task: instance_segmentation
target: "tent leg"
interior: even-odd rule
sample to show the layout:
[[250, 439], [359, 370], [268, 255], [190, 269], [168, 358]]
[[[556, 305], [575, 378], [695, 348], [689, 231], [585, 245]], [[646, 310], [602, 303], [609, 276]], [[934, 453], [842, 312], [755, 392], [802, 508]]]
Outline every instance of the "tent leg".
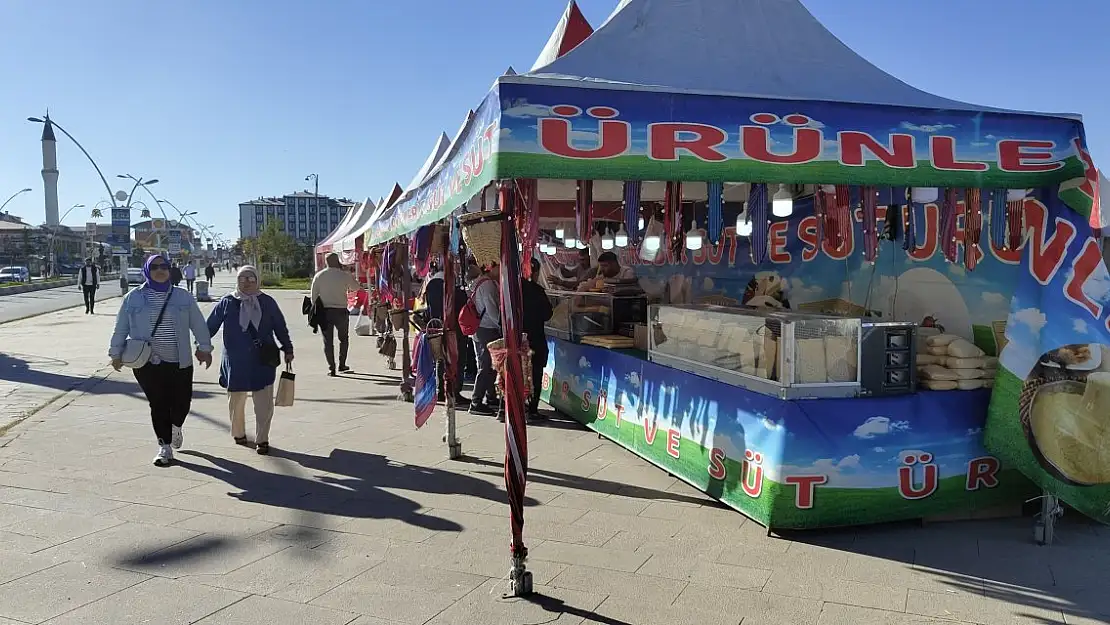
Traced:
[[1041, 498], [1041, 511], [1035, 516], [1034, 533], [1035, 542], [1040, 545], [1050, 545], [1054, 542], [1055, 521], [1063, 515], [1063, 509], [1058, 499], [1047, 491], [1043, 491]]
[[449, 392], [445, 402], [446, 410], [445, 429], [445, 433], [442, 440], [448, 445], [448, 458], [452, 460], [456, 460], [462, 457], [461, 441], [457, 440], [456, 427], [456, 410], [454, 393]]
[[533, 582], [532, 573], [526, 570], [525, 561], [527, 554], [527, 549], [522, 546], [518, 548], [514, 547], [511, 558], [511, 569], [509, 578], [511, 595], [515, 597], [526, 597], [531, 595], [533, 591]]

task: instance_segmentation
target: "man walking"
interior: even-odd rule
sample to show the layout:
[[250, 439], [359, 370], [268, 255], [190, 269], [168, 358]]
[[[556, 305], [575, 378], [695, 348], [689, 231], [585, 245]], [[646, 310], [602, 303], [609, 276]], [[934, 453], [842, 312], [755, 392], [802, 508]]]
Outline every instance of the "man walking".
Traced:
[[[312, 280], [310, 298], [313, 305], [322, 305], [324, 309], [321, 325], [325, 357], [328, 364], [329, 376], [335, 377], [337, 372], [346, 372], [351, 370], [346, 364], [349, 344], [349, 313], [347, 307], [347, 292], [360, 290], [361, 286], [351, 273], [344, 269], [337, 254], [331, 253], [326, 258], [327, 267], [316, 274]], [[337, 333], [339, 341], [339, 360], [337, 369], [334, 352], [334, 338]]]
[[206, 279], [210, 286], [214, 280], [216, 269], [210, 261], [205, 268], [205, 275]]
[[183, 270], [183, 275], [186, 282], [186, 288], [191, 294], [194, 293], [194, 284], [196, 280], [196, 269], [194, 261], [190, 260], [185, 266]]
[[542, 264], [534, 257], [531, 261], [531, 280], [522, 280], [521, 289], [522, 310], [527, 311], [522, 320], [523, 330], [527, 333], [528, 344], [533, 353], [531, 370], [532, 380], [532, 390], [527, 407], [528, 418], [537, 418], [541, 415], [538, 410], [542, 385], [543, 372], [549, 356], [548, 346], [545, 331], [545, 325], [553, 316], [553, 309], [549, 298], [539, 279]]
[[80, 268], [78, 279], [80, 288], [83, 293], [85, 306], [86, 309], [85, 314], [94, 314], [95, 301], [95, 294], [99, 286], [99, 269], [93, 262], [93, 258], [87, 258], [84, 265]]

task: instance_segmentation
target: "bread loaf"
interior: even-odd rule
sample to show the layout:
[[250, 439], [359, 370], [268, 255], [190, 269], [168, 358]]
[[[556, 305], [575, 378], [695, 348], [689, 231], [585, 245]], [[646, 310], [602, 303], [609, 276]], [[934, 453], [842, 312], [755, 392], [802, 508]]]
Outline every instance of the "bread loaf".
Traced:
[[916, 358], [916, 362], [918, 366], [922, 366], [932, 364], [944, 365], [947, 358], [947, 356], [937, 356], [926, 353], [924, 354], [918, 354]]
[[944, 357], [948, 357], [948, 350], [947, 346], [932, 346], [928, 348], [928, 354], [936, 356]]
[[984, 351], [965, 339], [959, 338], [947, 344], [947, 351], [948, 355], [958, 358], [980, 358], [986, 355]]
[[927, 337], [926, 342], [931, 347], [939, 347], [948, 345], [959, 338], [958, 336], [950, 334], [938, 334], [936, 335]]
[[962, 379], [957, 382], [957, 386], [959, 390], [972, 390], [982, 388], [983, 384], [983, 381], [978, 379]]
[[951, 369], [980, 369], [985, 367], [985, 359], [981, 358], [961, 358], [953, 356], [949, 356], [944, 359], [944, 365]]
[[853, 382], [857, 380], [858, 356], [854, 341], [846, 337], [828, 336], [825, 339], [825, 348], [827, 375], [827, 382]]
[[969, 380], [982, 378], [984, 374], [982, 369], [947, 369], [951, 372], [956, 375], [959, 380]]
[[928, 365], [919, 368], [919, 373], [921, 377], [928, 380], [949, 381], [955, 381], [961, 378], [956, 373], [946, 368], [939, 365]]
[[922, 380], [922, 385], [929, 390], [936, 390], [940, 391], [949, 390], [955, 390], [959, 387], [957, 381], [945, 380], [927, 380]]
[[795, 368], [795, 383], [826, 383], [828, 375], [825, 346], [825, 339], [821, 338], [801, 339], [796, 341]]

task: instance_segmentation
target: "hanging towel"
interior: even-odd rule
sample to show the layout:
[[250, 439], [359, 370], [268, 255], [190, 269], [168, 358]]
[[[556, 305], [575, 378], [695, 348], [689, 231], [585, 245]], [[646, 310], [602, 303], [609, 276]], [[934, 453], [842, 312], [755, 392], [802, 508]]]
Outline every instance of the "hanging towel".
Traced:
[[724, 188], [722, 182], [707, 182], [708, 201], [707, 199], [708, 209], [707, 234], [710, 242], [715, 245], [719, 243], [723, 228], [723, 218], [722, 214], [723, 206], [723, 196]]
[[758, 266], [768, 257], [768, 203], [767, 184], [751, 184], [748, 203], [749, 214], [753, 228], [751, 236], [751, 258], [753, 263]]
[[624, 184], [623, 194], [624, 208], [624, 225], [629, 237], [630, 245], [635, 245], [639, 243], [641, 237], [641, 233], [639, 227], [639, 221], [641, 205], [640, 201], [642, 188], [642, 181], [626, 181]]
[[415, 424], [416, 428], [422, 427], [431, 416], [435, 408], [437, 391], [437, 378], [435, 368], [435, 361], [425, 333], [421, 332], [416, 335], [414, 346], [414, 358], [413, 363]]
[[977, 188], [966, 188], [965, 193], [964, 226], [964, 264], [969, 271], [973, 271], [977, 265], [980, 246], [982, 223], [981, 190]]

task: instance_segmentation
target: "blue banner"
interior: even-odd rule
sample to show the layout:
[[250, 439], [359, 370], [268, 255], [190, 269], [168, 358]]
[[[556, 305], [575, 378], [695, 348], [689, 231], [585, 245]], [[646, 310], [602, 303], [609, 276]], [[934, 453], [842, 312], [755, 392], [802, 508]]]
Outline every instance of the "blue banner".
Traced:
[[130, 209], [126, 208], [113, 208], [111, 211], [111, 233], [109, 237], [113, 255], [131, 255], [130, 214]]

